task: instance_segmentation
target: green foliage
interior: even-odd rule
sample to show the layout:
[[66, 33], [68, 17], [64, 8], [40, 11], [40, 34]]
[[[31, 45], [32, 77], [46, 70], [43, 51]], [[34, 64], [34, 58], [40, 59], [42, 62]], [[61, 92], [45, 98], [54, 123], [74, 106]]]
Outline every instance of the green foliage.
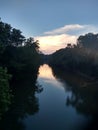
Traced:
[[96, 82], [91, 82], [83, 77], [75, 74], [59, 70], [58, 68], [54, 67], [52, 69], [53, 74], [57, 80], [58, 80], [58, 79], [64, 83], [65, 83], [65, 87], [66, 91], [72, 92], [71, 93], [70, 97], [69, 95], [67, 96], [66, 105], [68, 106], [72, 105], [76, 110], [79, 113], [81, 113], [85, 115], [86, 116], [96, 116], [98, 113], [98, 84], [94, 83]]
[[39, 51], [39, 41], [38, 40], [34, 41], [35, 40], [31, 37], [27, 39], [26, 38], [25, 44], [26, 46], [30, 46], [34, 48], [32, 49], [35, 49], [38, 53]]
[[93, 51], [89, 49], [81, 47], [82, 48], [75, 47], [69, 48], [67, 47], [64, 49], [59, 50], [52, 55], [50, 60], [50, 64], [54, 66], [58, 66], [59, 68], [64, 69], [68, 71], [69, 71], [81, 74], [84, 76], [89, 77], [89, 76], [95, 78], [97, 78], [98, 76], [98, 53], [95, 51]]
[[0, 22], [0, 43], [4, 45], [3, 46], [13, 45], [14, 46], [18, 46], [22, 45], [23, 41], [25, 41], [25, 37], [22, 35], [20, 30], [13, 28], [12, 28], [10, 24], [5, 23], [1, 21]]
[[98, 47], [98, 34], [95, 34], [89, 33], [83, 36], [80, 36], [77, 41], [77, 45], [74, 45], [68, 44], [66, 48], [65, 49], [61, 49], [57, 51], [53, 54], [51, 56], [50, 60], [50, 64], [53, 66], [57, 66], [62, 69], [66, 69], [66, 70], [71, 72], [78, 73], [80, 75], [91, 78], [92, 79], [97, 79], [98, 77], [98, 51], [97, 53]]
[[89, 34], [85, 34], [83, 37], [82, 35], [78, 37], [80, 38], [77, 39], [77, 44], [82, 46], [86, 48], [95, 49], [95, 50], [98, 49], [98, 34], [88, 33]]
[[[2, 68], [7, 68], [9, 73], [12, 75], [11, 84], [12, 85], [14, 80], [17, 85], [18, 80], [19, 81], [24, 82], [23, 80], [28, 78], [32, 79], [32, 76], [34, 80], [31, 81], [35, 82], [31, 85], [33, 85], [35, 84], [38, 72], [38, 68], [40, 64], [39, 44], [39, 42], [38, 41], [34, 41], [34, 39], [32, 38], [24, 39], [26, 38], [22, 35], [20, 30], [13, 28], [12, 28], [10, 24], [4, 23], [1, 20], [0, 22], [0, 66], [3, 66], [1, 67], [0, 68], [0, 117], [8, 108], [8, 106], [10, 103], [11, 96], [9, 86], [9, 79], [10, 75], [7, 74], [7, 70]], [[11, 87], [13, 91], [17, 89], [12, 87], [14, 86], [11, 86]], [[17, 87], [19, 86], [18, 84]], [[24, 43], [24, 47], [23, 45]]]
[[2, 115], [6, 110], [7, 110], [9, 105], [11, 102], [11, 96], [12, 96], [10, 92], [9, 84], [9, 80], [11, 76], [12, 75], [7, 74], [7, 69], [2, 69], [4, 68], [0, 67], [0, 119]]
[[20, 73], [23, 71], [27, 71], [25, 70], [29, 71], [36, 70], [36, 67], [38, 67], [40, 63], [40, 56], [36, 50], [33, 45], [27, 46], [29, 45], [26, 45], [22, 47], [18, 47], [18, 48], [14, 46], [7, 46], [3, 54], [2, 61], [2, 65], [7, 67], [10, 72], [12, 73], [14, 70], [14, 72], [17, 71]]
[[[4, 22], [0, 21], [0, 44], [1, 42], [0, 47], [0, 62], [1, 66], [6, 67], [7, 67], [9, 72], [12, 74], [14, 74], [14, 72], [21, 73], [23, 71], [35, 71], [38, 66], [39, 66], [40, 62], [39, 47], [39, 43], [38, 41], [34, 41], [34, 39], [30, 37], [31, 38], [25, 39], [25, 37], [21, 35], [21, 31], [11, 27], [12, 26], [6, 23], [2, 23]], [[24, 46], [22, 45], [23, 43], [24, 45]]]

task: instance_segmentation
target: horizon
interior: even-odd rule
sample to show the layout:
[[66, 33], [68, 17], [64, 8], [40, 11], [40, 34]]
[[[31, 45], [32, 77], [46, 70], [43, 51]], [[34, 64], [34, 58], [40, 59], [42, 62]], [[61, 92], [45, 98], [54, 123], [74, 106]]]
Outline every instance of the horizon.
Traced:
[[81, 35], [83, 35], [87, 33], [97, 33], [98, 31], [98, 21], [96, 12], [98, 12], [98, 8], [97, 7], [98, 1], [96, 0], [82, 0], [84, 1], [76, 0], [72, 0], [74, 1], [68, 0], [57, 0], [59, 1], [53, 0], [41, 0], [43, 1], [37, 0], [30, 0], [26, 1], [22, 0], [21, 1], [13, 0], [5, 1], [7, 0], [0, 0], [1, 4], [0, 5], [0, 16], [2, 20], [3, 21], [7, 23], [11, 24], [11, 26], [15, 28], [20, 29], [25, 37], [32, 37], [36, 40], [39, 40], [40, 45], [40, 49], [43, 53], [48, 54], [50, 54], [61, 48], [65, 48], [67, 43], [76, 43], [76, 39]]

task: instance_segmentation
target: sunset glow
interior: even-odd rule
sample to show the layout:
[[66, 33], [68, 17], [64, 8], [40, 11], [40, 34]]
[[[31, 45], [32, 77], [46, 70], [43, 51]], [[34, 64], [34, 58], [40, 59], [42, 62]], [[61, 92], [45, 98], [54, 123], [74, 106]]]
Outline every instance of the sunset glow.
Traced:
[[49, 36], [44, 36], [34, 38], [38, 40], [39, 40], [40, 45], [40, 49], [43, 53], [48, 54], [52, 53], [57, 50], [61, 48], [65, 48], [68, 42], [69, 43], [76, 43], [77, 36], [73, 36], [65, 34], [60, 34], [62, 35], [58, 35], [52, 36], [53, 35]]
[[73, 24], [71, 25], [66, 25], [62, 27], [52, 30], [48, 31], [43, 33], [43, 35], [34, 37], [36, 39], [34, 40], [39, 40], [40, 46], [40, 51], [41, 51], [46, 54], [50, 54], [54, 52], [59, 49], [64, 48], [65, 48], [68, 43], [75, 44], [76, 44], [76, 43], [78, 36], [84, 34], [88, 32], [92, 32], [96, 33], [97, 31], [96, 27], [93, 25], [85, 25]]
[[52, 71], [50, 67], [49, 69], [49, 66], [45, 64], [44, 66], [44, 70], [42, 65], [41, 67], [40, 65], [39, 72], [39, 77], [44, 78], [51, 79], [55, 79], [52, 74]]

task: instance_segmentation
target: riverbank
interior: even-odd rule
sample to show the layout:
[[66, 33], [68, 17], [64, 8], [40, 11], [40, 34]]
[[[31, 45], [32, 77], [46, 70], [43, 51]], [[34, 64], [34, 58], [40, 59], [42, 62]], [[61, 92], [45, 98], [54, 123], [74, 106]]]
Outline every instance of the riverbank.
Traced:
[[62, 79], [67, 81], [71, 83], [77, 85], [75, 86], [84, 87], [89, 87], [98, 85], [98, 83], [97, 79], [94, 79], [94, 78], [84, 74], [85, 73], [75, 72], [71, 72], [67, 70], [65, 70], [61, 68], [49, 65], [52, 67], [54, 75], [55, 77], [55, 75], [58, 76], [62, 77]]

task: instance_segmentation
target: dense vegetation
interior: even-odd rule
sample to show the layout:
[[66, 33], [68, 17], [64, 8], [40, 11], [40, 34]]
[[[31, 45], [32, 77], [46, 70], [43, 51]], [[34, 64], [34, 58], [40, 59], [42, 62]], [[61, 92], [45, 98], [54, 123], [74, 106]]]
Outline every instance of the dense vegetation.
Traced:
[[[35, 84], [37, 76], [38, 70], [40, 63], [41, 59], [40, 61], [39, 43], [32, 38], [31, 37], [27, 39], [23, 36], [20, 30], [16, 29], [11, 27], [11, 25], [0, 21], [0, 116], [1, 116], [3, 112], [7, 110], [8, 106], [10, 103], [12, 94], [10, 93], [10, 89], [12, 89], [13, 91], [20, 85], [14, 86], [13, 83], [17, 84], [16, 83], [26, 80], [27, 77], [30, 78], [30, 82], [33, 76], [33, 81], [34, 83], [32, 85], [35, 87], [32, 89], [36, 89], [38, 88], [33, 85]], [[11, 78], [9, 83], [9, 81], [9, 74], [11, 74]]]
[[70, 71], [70, 73], [59, 69], [55, 67], [53, 67], [52, 72], [55, 77], [58, 81], [62, 81], [63, 85], [64, 83], [63, 87], [65, 88], [65, 92], [69, 92], [69, 93], [71, 92], [72, 93], [67, 95], [66, 104], [67, 106], [71, 106], [75, 108], [78, 114], [81, 114], [87, 117], [92, 117], [92, 122], [90, 122], [90, 123], [86, 129], [87, 130], [98, 129], [98, 121], [97, 123], [98, 117], [98, 84], [97, 84], [94, 82], [90, 82], [85, 78], [84, 80], [84, 77], [74, 74], [74, 76]]
[[11, 102], [10, 103], [11, 98], [11, 94], [9, 86], [9, 78], [12, 77], [8, 74], [7, 73], [7, 69], [2, 69], [4, 68], [0, 67], [0, 119], [2, 115], [8, 108], [8, 106]]
[[83, 36], [80, 36], [77, 41], [77, 44], [75, 45], [68, 44], [66, 48], [62, 49], [59, 50], [54, 53], [50, 56], [50, 60], [49, 64], [52, 66], [59, 67], [59, 69], [63, 69], [71, 72], [76, 73], [90, 79], [90, 80], [97, 79], [98, 75], [98, 54], [97, 50], [98, 42], [98, 34], [94, 34], [90, 33]]
[[[97, 104], [98, 98], [98, 88], [96, 84], [88, 82], [88, 83], [87, 85], [87, 80], [85, 79], [84, 81], [83, 77], [79, 77], [78, 75], [73, 75], [72, 73], [68, 73], [60, 70], [57, 68], [53, 68], [52, 72], [56, 79], [60, 80], [64, 83], [65, 83], [67, 87], [65, 87], [66, 91], [71, 91], [72, 93], [71, 97], [69, 96], [68, 95], [66, 104], [69, 105], [71, 105], [75, 107], [78, 112], [83, 113], [86, 115], [94, 115], [94, 117], [97, 113], [98, 115], [98, 102]], [[85, 85], [87, 86], [84, 86]]]

